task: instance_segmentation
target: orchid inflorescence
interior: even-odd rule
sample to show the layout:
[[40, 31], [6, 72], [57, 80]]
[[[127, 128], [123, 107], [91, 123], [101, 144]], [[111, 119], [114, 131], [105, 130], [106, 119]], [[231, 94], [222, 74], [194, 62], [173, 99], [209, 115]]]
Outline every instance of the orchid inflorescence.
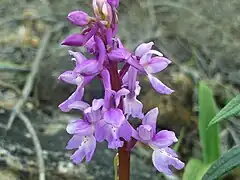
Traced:
[[[119, 5], [119, 0], [93, 0], [93, 8], [95, 17], [91, 17], [86, 13], [82, 11], [74, 11], [68, 14], [68, 20], [73, 24], [83, 28], [82, 32], [70, 35], [62, 43], [62, 45], [73, 46], [83, 46], [91, 57], [89, 60], [80, 52], [68, 51], [75, 63], [75, 69], [64, 72], [58, 78], [67, 83], [76, 85], [77, 87], [75, 91], [69, 98], [59, 105], [59, 108], [66, 113], [72, 109], [80, 110], [83, 114], [83, 119], [79, 119], [71, 122], [66, 129], [68, 133], [73, 135], [67, 145], [66, 149], [76, 149], [75, 153], [71, 156], [72, 161], [77, 164], [82, 162], [84, 158], [89, 163], [94, 153], [97, 142], [102, 142], [106, 140], [110, 149], [117, 149], [124, 146], [129, 152], [138, 141], [147, 145], [153, 149], [152, 159], [153, 163], [157, 170], [166, 174], [172, 174], [170, 166], [180, 169], [184, 167], [184, 163], [177, 159], [177, 155], [169, 146], [178, 141], [174, 132], [166, 130], [156, 132], [156, 125], [158, 113], [158, 108], [154, 108], [144, 115], [142, 103], [137, 98], [141, 89], [137, 76], [140, 75], [146, 75], [154, 89], [161, 94], [172, 94], [174, 91], [165, 85], [158, 79], [154, 75], [167, 67], [171, 62], [158, 51], [152, 50], [153, 42], [145, 43], [140, 44], [133, 53], [124, 47], [120, 39], [116, 36], [118, 29], [118, 22], [117, 9]], [[91, 105], [83, 101], [84, 87], [96, 78], [102, 81], [104, 89], [104, 99], [94, 99]], [[135, 128], [129, 122], [130, 117], [141, 119], [141, 125]]]

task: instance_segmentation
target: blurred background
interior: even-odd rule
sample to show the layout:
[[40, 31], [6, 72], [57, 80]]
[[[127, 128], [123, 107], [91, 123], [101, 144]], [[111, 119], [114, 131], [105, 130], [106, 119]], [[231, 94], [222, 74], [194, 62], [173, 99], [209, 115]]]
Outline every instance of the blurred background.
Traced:
[[[99, 144], [92, 161], [88, 164], [75, 165], [71, 163], [70, 158], [71, 152], [65, 150], [66, 143], [70, 137], [65, 130], [67, 124], [72, 120], [80, 117], [79, 112], [63, 113], [58, 110], [57, 105], [69, 96], [75, 87], [56, 80], [59, 74], [74, 67], [66, 47], [61, 47], [60, 43], [66, 35], [80, 31], [66, 20], [67, 14], [73, 10], [85, 10], [91, 14], [91, 0], [1, 0], [0, 11], [0, 121], [0, 180], [33, 180], [38, 179], [38, 168], [39, 158], [44, 160], [47, 180], [77, 180], [114, 179], [113, 159], [116, 152], [106, 149], [106, 144]], [[144, 105], [144, 113], [154, 107], [160, 107], [160, 114], [158, 122], [158, 129], [166, 129], [175, 131], [180, 140], [177, 149], [181, 160], [187, 162], [192, 157], [201, 158], [201, 151], [198, 132], [198, 108], [197, 89], [199, 80], [206, 80], [213, 91], [217, 106], [221, 108], [240, 91], [240, 0], [234, 0], [120, 0], [119, 16], [120, 22], [119, 35], [127, 48], [133, 50], [142, 42], [154, 41], [155, 49], [159, 50], [167, 57], [173, 61], [170, 67], [158, 74], [159, 78], [176, 92], [170, 96], [158, 94], [154, 92], [146, 79], [141, 78], [142, 88], [140, 99]], [[146, 179], [156, 180], [169, 178], [163, 176], [154, 169], [151, 159], [152, 150], [141, 144], [137, 144], [131, 155], [131, 180]], [[220, 134], [223, 152], [240, 142], [240, 124], [235, 117], [222, 126]], [[95, 81], [86, 89], [85, 100], [90, 102], [92, 99], [103, 95], [101, 84]], [[12, 124], [8, 124], [10, 117], [14, 115], [13, 108], [21, 111]], [[240, 179], [237, 171], [225, 179]], [[39, 147], [38, 138], [44, 154], [36, 153], [35, 146]], [[178, 177], [184, 172], [178, 172]]]

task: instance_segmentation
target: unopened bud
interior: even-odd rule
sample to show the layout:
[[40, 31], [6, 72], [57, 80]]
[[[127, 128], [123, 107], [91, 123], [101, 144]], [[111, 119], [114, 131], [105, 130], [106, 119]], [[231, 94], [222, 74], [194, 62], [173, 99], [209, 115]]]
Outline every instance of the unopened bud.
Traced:
[[90, 18], [87, 13], [86, 13], [82, 11], [74, 11], [68, 14], [68, 19], [75, 25], [80, 26], [84, 26], [88, 24], [90, 19]]

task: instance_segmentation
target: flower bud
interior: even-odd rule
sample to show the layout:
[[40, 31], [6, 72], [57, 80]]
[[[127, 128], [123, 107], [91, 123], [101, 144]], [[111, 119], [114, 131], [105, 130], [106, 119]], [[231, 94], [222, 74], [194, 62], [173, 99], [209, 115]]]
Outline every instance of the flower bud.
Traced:
[[107, 0], [93, 0], [93, 6], [94, 12], [96, 16], [100, 17], [101, 20], [106, 21], [109, 23], [107, 24], [111, 24], [113, 17], [112, 8], [110, 4], [109, 4]]
[[72, 24], [79, 26], [84, 26], [88, 24], [90, 19], [87, 13], [86, 13], [82, 11], [74, 11], [68, 14], [68, 20], [72, 22]]
[[108, 0], [108, 3], [116, 8], [118, 8], [119, 4], [119, 0]]

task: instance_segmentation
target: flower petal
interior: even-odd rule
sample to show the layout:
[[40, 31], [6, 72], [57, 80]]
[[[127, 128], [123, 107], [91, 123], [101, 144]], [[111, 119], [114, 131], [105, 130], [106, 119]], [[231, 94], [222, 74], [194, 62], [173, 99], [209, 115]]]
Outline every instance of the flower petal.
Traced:
[[81, 148], [79, 148], [79, 149], [75, 151], [75, 152], [71, 157], [72, 161], [76, 164], [80, 164], [84, 158], [85, 157], [85, 153], [83, 149]]
[[96, 47], [98, 48], [99, 55], [98, 53], [98, 60], [101, 65], [103, 64], [106, 57], [106, 49], [104, 44], [102, 40], [102, 39], [97, 36], [94, 36], [94, 39], [96, 43]]
[[153, 57], [155, 58], [151, 58], [151, 60], [147, 63], [148, 64], [144, 66], [145, 71], [148, 73], [156, 73], [161, 71], [167, 67], [171, 62], [171, 61], [166, 58], [162, 57]]
[[105, 127], [106, 123], [102, 120], [100, 122], [99, 120], [96, 124], [95, 129], [95, 136], [97, 141], [99, 142], [103, 142], [104, 140], [105, 138], [106, 140], [107, 134], [107, 129]]
[[68, 106], [71, 104], [76, 101], [81, 101], [84, 93], [84, 88], [82, 88], [79, 86], [78, 86], [75, 92], [66, 100], [58, 106], [63, 112], [67, 112], [71, 110], [72, 109]]
[[137, 73], [138, 70], [137, 69], [133, 67], [129, 67], [128, 74], [128, 89], [129, 89], [131, 93], [135, 93], [134, 92], [136, 88]]
[[124, 140], [129, 141], [131, 139], [132, 135], [132, 128], [128, 121], [126, 120], [120, 127], [118, 130], [118, 136], [124, 138]]
[[84, 77], [82, 84], [80, 85], [82, 88], [89, 83], [95, 78], [96, 74], [95, 75], [85, 76]]
[[136, 81], [135, 95], [138, 96], [139, 95], [141, 90], [141, 86], [139, 85], [139, 81]]
[[105, 69], [101, 72], [101, 76], [103, 81], [104, 89], [106, 90], [107, 89], [111, 89], [111, 85], [110, 74], [108, 70], [106, 69]]
[[66, 131], [70, 134], [78, 134], [80, 136], [85, 136], [91, 134], [93, 130], [92, 129], [91, 125], [86, 121], [84, 120], [78, 120], [74, 121], [67, 125]]
[[133, 57], [131, 56], [127, 59], [127, 63], [128, 63], [132, 66], [139, 70], [141, 72], [145, 72], [144, 67], [143, 69], [142, 65], [140, 65], [137, 59], [135, 58], [137, 57]]
[[120, 89], [117, 93], [116, 91], [115, 98], [115, 104], [117, 108], [120, 102], [121, 97], [124, 96], [125, 96], [130, 93], [129, 90], [125, 89], [127, 88], [124, 88]]
[[132, 97], [131, 96], [127, 96], [123, 101], [124, 101], [124, 114], [131, 115], [132, 117], [142, 119], [144, 116], [142, 112], [143, 107], [142, 103], [138, 100], [137, 101], [136, 96]]
[[92, 102], [92, 110], [96, 111], [96, 110], [100, 109], [103, 105], [104, 103], [104, 99], [94, 99]]
[[158, 113], [159, 113], [158, 108], [155, 108], [151, 110], [147, 113], [142, 121], [143, 126], [144, 125], [148, 125], [151, 126], [155, 134], [156, 126], [157, 119]]
[[116, 92], [110, 89], [106, 89], [105, 87], [104, 103], [104, 108], [107, 109], [111, 108], [111, 106], [113, 103], [112, 99], [115, 93]]
[[150, 50], [144, 54], [140, 59], [140, 64], [142, 65], [146, 65], [151, 59], [152, 55], [158, 55], [156, 56], [161, 57], [164, 55], [162, 53], [156, 50]]
[[87, 60], [87, 59], [82, 53], [78, 52], [76, 52], [69, 50], [69, 52], [68, 50], [69, 54], [75, 58], [77, 64], [81, 64], [83, 62]]
[[78, 65], [74, 70], [76, 73], [81, 73], [81, 74], [86, 76], [93, 75], [99, 73], [102, 69], [102, 65], [100, 64], [99, 63], [97, 60], [88, 60], [86, 61], [85, 61]]
[[117, 149], [121, 147], [123, 147], [124, 143], [124, 142], [118, 139], [114, 139], [108, 143], [108, 148], [111, 149]]
[[89, 162], [91, 159], [94, 153], [96, 146], [96, 140], [94, 136], [92, 135], [90, 136], [89, 136], [85, 139], [87, 139], [87, 142], [83, 145], [85, 154], [86, 154], [86, 162]]
[[154, 44], [153, 42], [148, 42], [150, 43], [143, 43], [138, 46], [135, 51], [135, 55], [139, 57], [141, 57], [150, 50], [151, 50], [151, 49]]
[[156, 135], [155, 134], [151, 143], [151, 147], [152, 146], [155, 148], [162, 148], [167, 147], [173, 144], [173, 143], [178, 141], [176, 137], [174, 132], [166, 130], [161, 130], [163, 131], [159, 131]]
[[150, 141], [152, 139], [153, 135], [153, 133], [155, 130], [154, 131], [150, 125], [141, 125], [138, 127], [139, 137], [144, 141]]
[[102, 111], [99, 109], [95, 111], [91, 108], [93, 107], [88, 107], [90, 108], [87, 108], [84, 112], [86, 116], [88, 121], [91, 123], [95, 124], [96, 122], [101, 120], [103, 115], [102, 116]]
[[178, 159], [170, 154], [164, 149], [157, 149], [159, 150], [154, 150], [152, 156], [152, 160], [154, 165], [157, 170], [168, 175], [172, 175], [172, 172], [169, 167], [170, 165], [174, 167], [179, 170], [183, 168], [185, 164]]
[[121, 49], [121, 48], [125, 48], [124, 47], [120, 39], [121, 38], [115, 38], [117, 42], [117, 47]]
[[70, 84], [76, 84], [76, 81], [78, 77], [76, 73], [73, 71], [65, 71], [65, 72], [61, 74], [58, 78], [58, 79]]
[[81, 145], [79, 146], [77, 151], [72, 155], [71, 159], [72, 159], [74, 163], [78, 164], [81, 163], [85, 156], [86, 158], [86, 162], [89, 162], [91, 159], [95, 150], [96, 146], [96, 140], [94, 136], [92, 135], [88, 136], [83, 137]]
[[122, 110], [116, 108], [112, 108], [110, 109], [104, 113], [104, 120], [105, 122], [110, 124], [116, 127], [120, 127], [125, 120], [125, 116], [123, 114]]
[[68, 142], [67, 147], [66, 145], [66, 149], [73, 149], [77, 148], [81, 145], [83, 137], [82, 139], [82, 136], [76, 135], [74, 135]]
[[96, 43], [94, 39], [94, 37], [91, 37], [86, 43], [84, 46], [86, 48], [87, 52], [91, 54], [95, 54], [96, 52]]
[[156, 50], [150, 50], [146, 53], [148, 53], [152, 55], [156, 55], [162, 57], [164, 55], [162, 53]]
[[112, 50], [109, 54], [108, 52], [108, 58], [113, 61], [120, 61], [127, 60], [131, 55], [131, 53], [127, 50], [124, 48], [120, 48]]
[[69, 107], [67, 108], [72, 109], [77, 109], [83, 111], [89, 107], [90, 107], [89, 104], [83, 101], [75, 101], [67, 106]]
[[152, 86], [158, 93], [165, 94], [170, 94], [174, 92], [175, 91], [171, 89], [165, 85], [158, 79], [150, 74], [148, 74], [148, 78]]

